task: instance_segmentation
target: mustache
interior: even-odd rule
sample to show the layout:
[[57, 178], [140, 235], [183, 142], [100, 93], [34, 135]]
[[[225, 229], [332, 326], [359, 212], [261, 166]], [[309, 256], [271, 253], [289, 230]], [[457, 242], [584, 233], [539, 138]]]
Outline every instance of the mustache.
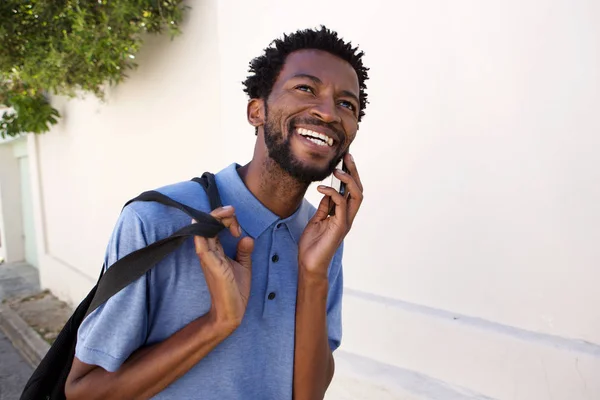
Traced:
[[322, 121], [316, 118], [301, 117], [303, 118], [295, 118], [289, 121], [288, 129], [290, 133], [297, 125], [303, 124], [308, 125], [319, 126], [324, 127], [334, 134], [337, 142], [341, 144], [345, 144], [345, 135], [337, 128], [333, 125]]

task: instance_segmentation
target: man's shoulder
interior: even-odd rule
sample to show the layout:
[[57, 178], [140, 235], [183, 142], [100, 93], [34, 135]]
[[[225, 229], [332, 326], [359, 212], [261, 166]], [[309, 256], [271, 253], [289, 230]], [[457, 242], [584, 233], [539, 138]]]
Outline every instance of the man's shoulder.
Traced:
[[[135, 201], [126, 206], [124, 210], [131, 217], [138, 217], [146, 228], [157, 223], [162, 224], [171, 221], [179, 226], [181, 219], [189, 220], [189, 217], [183, 212], [174, 207], [167, 206], [157, 202], [149, 201]], [[210, 211], [210, 207], [207, 195], [202, 186], [198, 183], [190, 180], [179, 182], [154, 189], [156, 191], [178, 202], [195, 209], [206, 212]]]

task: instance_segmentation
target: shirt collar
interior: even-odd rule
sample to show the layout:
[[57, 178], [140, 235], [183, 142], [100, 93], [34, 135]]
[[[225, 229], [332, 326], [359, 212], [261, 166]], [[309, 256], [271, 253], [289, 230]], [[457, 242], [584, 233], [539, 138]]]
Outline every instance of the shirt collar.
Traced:
[[301, 205], [293, 215], [285, 219], [281, 219], [262, 204], [247, 188], [237, 172], [238, 164], [233, 163], [215, 175], [216, 182], [223, 205], [232, 205], [235, 209], [236, 216], [243, 230], [249, 234], [252, 238], [257, 238], [270, 227], [275, 224], [286, 225], [293, 239], [298, 243], [301, 236], [308, 221], [314, 213], [315, 209], [308, 201], [304, 199]]
[[284, 221], [286, 224], [290, 232], [292, 237], [296, 243], [299, 243], [300, 238], [305, 229], [308, 222], [315, 212], [315, 208], [304, 198], [302, 203], [298, 210], [291, 216]]

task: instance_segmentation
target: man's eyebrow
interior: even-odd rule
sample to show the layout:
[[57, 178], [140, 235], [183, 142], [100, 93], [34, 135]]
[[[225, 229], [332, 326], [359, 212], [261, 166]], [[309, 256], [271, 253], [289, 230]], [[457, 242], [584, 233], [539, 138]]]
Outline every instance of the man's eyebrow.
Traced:
[[292, 78], [305, 78], [310, 80], [317, 84], [322, 84], [322, 82], [318, 77], [308, 74], [301, 73], [293, 76]]
[[[316, 84], [322, 84], [322, 82], [318, 77], [308, 74], [301, 73], [293, 76], [292, 79], [299, 78], [303, 78], [308, 79], [312, 81]], [[356, 101], [357, 104], [360, 104], [360, 101], [357, 95], [350, 91], [346, 90], [341, 90], [340, 94], [345, 97], [349, 97]]]

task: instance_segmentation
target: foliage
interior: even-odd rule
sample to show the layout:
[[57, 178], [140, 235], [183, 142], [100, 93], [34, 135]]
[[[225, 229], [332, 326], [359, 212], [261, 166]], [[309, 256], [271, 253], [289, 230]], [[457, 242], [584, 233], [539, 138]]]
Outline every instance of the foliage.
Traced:
[[121, 83], [127, 76], [127, 71], [136, 67], [135, 56], [142, 44], [143, 34], [168, 31], [172, 37], [180, 33], [180, 25], [186, 6], [179, 0], [0, 0], [0, 105], [7, 107], [0, 121], [0, 136], [13, 136], [28, 132], [41, 133], [49, 130], [51, 124], [55, 124], [59, 115], [48, 101], [48, 93], [60, 95], [74, 96], [80, 91], [91, 92], [102, 99], [104, 86]]

